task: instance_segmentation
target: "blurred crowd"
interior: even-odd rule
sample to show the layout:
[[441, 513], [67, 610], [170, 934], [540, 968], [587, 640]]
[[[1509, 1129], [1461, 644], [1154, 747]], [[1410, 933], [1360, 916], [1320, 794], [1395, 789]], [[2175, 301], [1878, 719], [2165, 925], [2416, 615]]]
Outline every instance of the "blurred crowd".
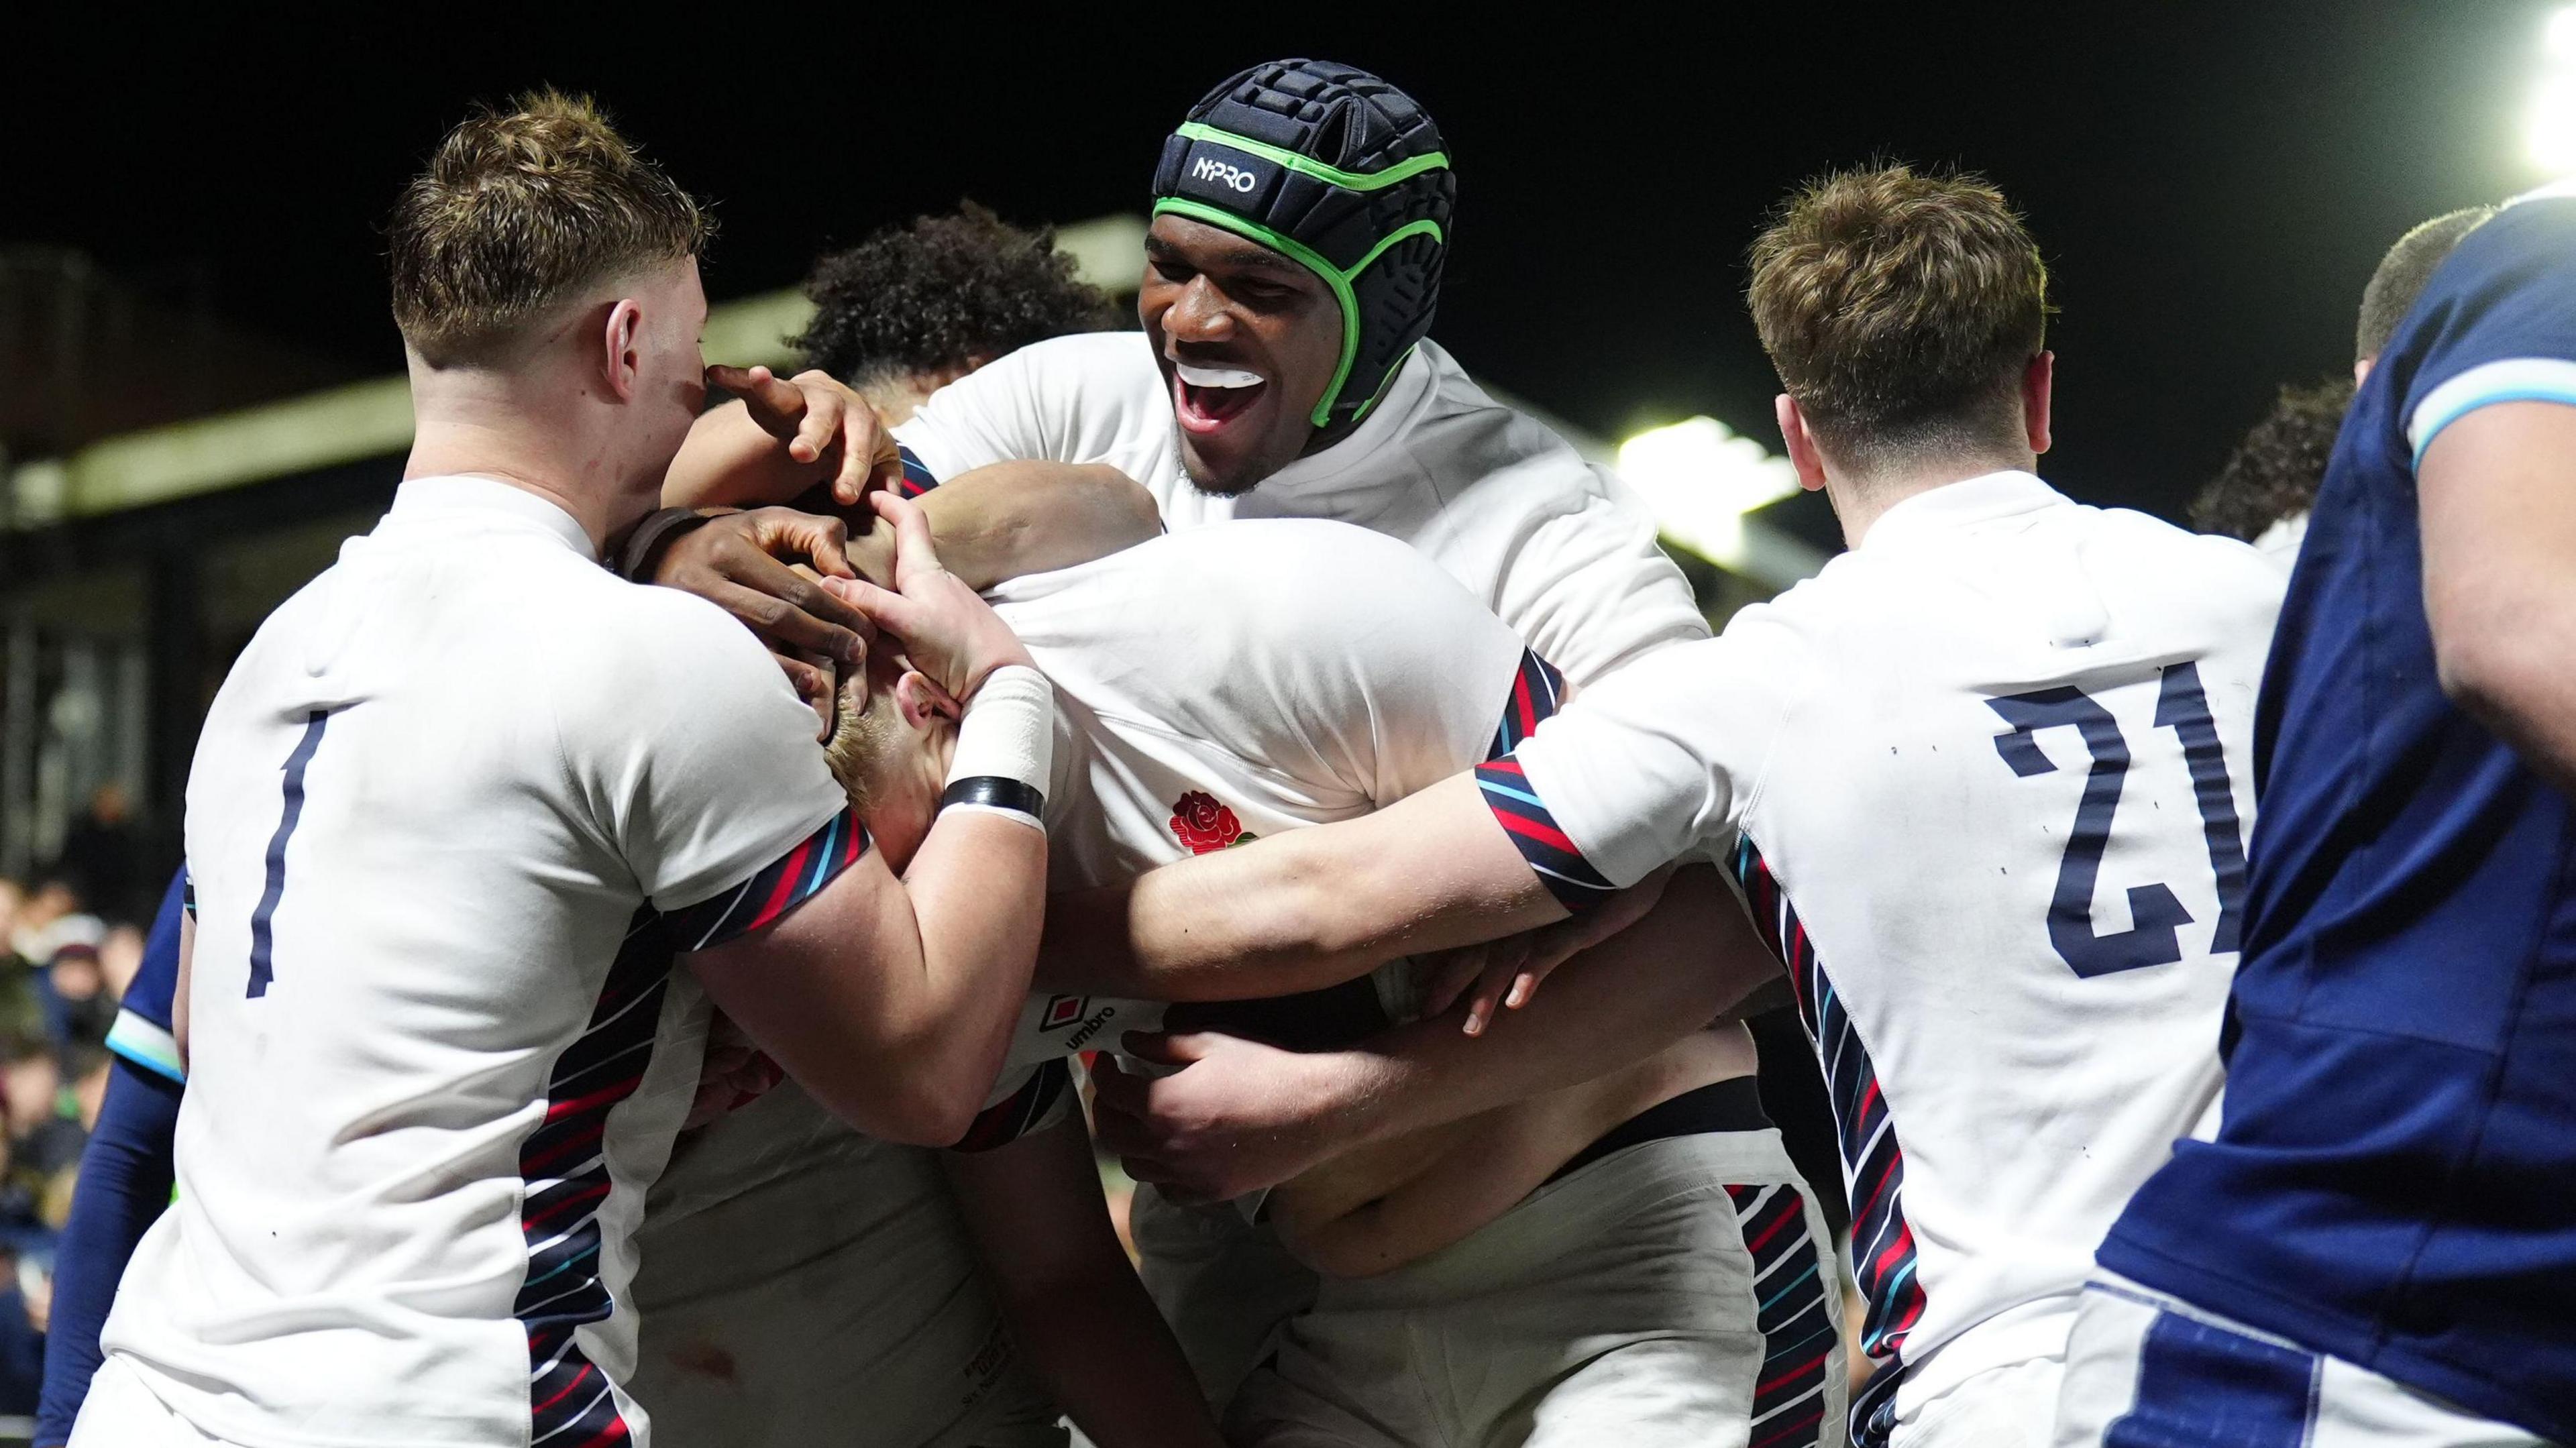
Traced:
[[79, 1164], [105, 1094], [110, 1059], [106, 1043], [120, 1000], [142, 961], [149, 901], [135, 899], [134, 845], [121, 790], [102, 787], [49, 869], [28, 880], [0, 876], [0, 1117], [6, 1120], [0, 1139], [0, 1414], [32, 1413], [38, 1395], [54, 1247], [70, 1211]]

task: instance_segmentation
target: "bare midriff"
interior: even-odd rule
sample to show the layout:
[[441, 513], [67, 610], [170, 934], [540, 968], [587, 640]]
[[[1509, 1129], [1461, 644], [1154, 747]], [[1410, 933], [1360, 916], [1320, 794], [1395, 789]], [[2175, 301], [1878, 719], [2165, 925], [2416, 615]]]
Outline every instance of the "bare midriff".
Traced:
[[1270, 1195], [1270, 1215], [1291, 1252], [1330, 1277], [1362, 1277], [1387, 1272], [1463, 1239], [1509, 1210], [1597, 1139], [1639, 1113], [1682, 1093], [1755, 1071], [1755, 1051], [1743, 1026], [1730, 1024], [1699, 1033], [1644, 1061], [1585, 1083], [1345, 1153], [1280, 1186]]

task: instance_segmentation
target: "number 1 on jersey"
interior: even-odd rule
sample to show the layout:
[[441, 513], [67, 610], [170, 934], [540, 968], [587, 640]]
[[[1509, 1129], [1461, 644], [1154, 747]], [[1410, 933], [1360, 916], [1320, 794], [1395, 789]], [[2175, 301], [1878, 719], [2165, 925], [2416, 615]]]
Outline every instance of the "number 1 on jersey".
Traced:
[[[2093, 759], [2064, 852], [2047, 919], [2052, 946], [2079, 976], [2092, 977], [2182, 959], [2178, 930], [2193, 918], [2165, 883], [2128, 887], [2132, 926], [2128, 931], [2097, 935], [2091, 921], [2093, 895], [2131, 757], [2116, 718], [2094, 698], [2069, 685], [1987, 700], [2012, 729], [1994, 739], [1998, 755], [2022, 778], [2052, 772], [2057, 768], [2032, 737], [2036, 730], [2063, 725], [2077, 729]], [[2193, 783], [2220, 908], [2210, 948], [2214, 953], [2238, 949], [2246, 866], [2240, 827], [2221, 742], [2194, 662], [2186, 661], [2162, 669], [2154, 725], [2176, 730]]]
[[314, 710], [308, 714], [305, 730], [283, 767], [281, 820], [266, 849], [264, 888], [251, 920], [250, 968], [246, 995], [250, 998], [264, 997], [272, 981], [273, 918], [284, 891], [286, 847], [299, 821], [305, 794], [305, 772], [328, 722], [328, 711]]

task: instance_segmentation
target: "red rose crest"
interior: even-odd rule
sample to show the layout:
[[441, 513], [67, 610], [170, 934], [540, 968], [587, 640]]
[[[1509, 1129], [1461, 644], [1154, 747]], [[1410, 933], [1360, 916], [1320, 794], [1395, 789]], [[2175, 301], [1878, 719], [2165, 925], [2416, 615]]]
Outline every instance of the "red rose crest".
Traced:
[[1256, 838], [1245, 833], [1232, 810], [1205, 792], [1188, 791], [1176, 801], [1169, 825], [1178, 840], [1196, 856], [1210, 853]]

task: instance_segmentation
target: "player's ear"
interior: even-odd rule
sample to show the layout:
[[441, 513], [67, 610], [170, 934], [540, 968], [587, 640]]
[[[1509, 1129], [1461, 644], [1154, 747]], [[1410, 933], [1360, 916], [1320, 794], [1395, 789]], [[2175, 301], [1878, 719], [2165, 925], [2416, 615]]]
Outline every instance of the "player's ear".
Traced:
[[925, 729], [932, 718], [944, 718], [953, 723], [962, 718], [962, 707], [938, 684], [920, 672], [907, 670], [896, 682], [894, 696], [907, 725], [916, 730]]
[[612, 395], [621, 402], [633, 400], [641, 368], [641, 337], [643, 322], [640, 304], [634, 298], [620, 298], [608, 311], [603, 329], [601, 362], [603, 379]]
[[1803, 488], [1812, 491], [1823, 490], [1826, 480], [1820, 453], [1805, 423], [1802, 412], [1792, 396], [1784, 392], [1775, 397], [1775, 416], [1783, 438], [1785, 451]]
[[2035, 455], [2044, 455], [2051, 446], [2051, 414], [2053, 390], [2053, 352], [2043, 350], [2036, 354], [2027, 365], [2022, 385], [2026, 442]]

